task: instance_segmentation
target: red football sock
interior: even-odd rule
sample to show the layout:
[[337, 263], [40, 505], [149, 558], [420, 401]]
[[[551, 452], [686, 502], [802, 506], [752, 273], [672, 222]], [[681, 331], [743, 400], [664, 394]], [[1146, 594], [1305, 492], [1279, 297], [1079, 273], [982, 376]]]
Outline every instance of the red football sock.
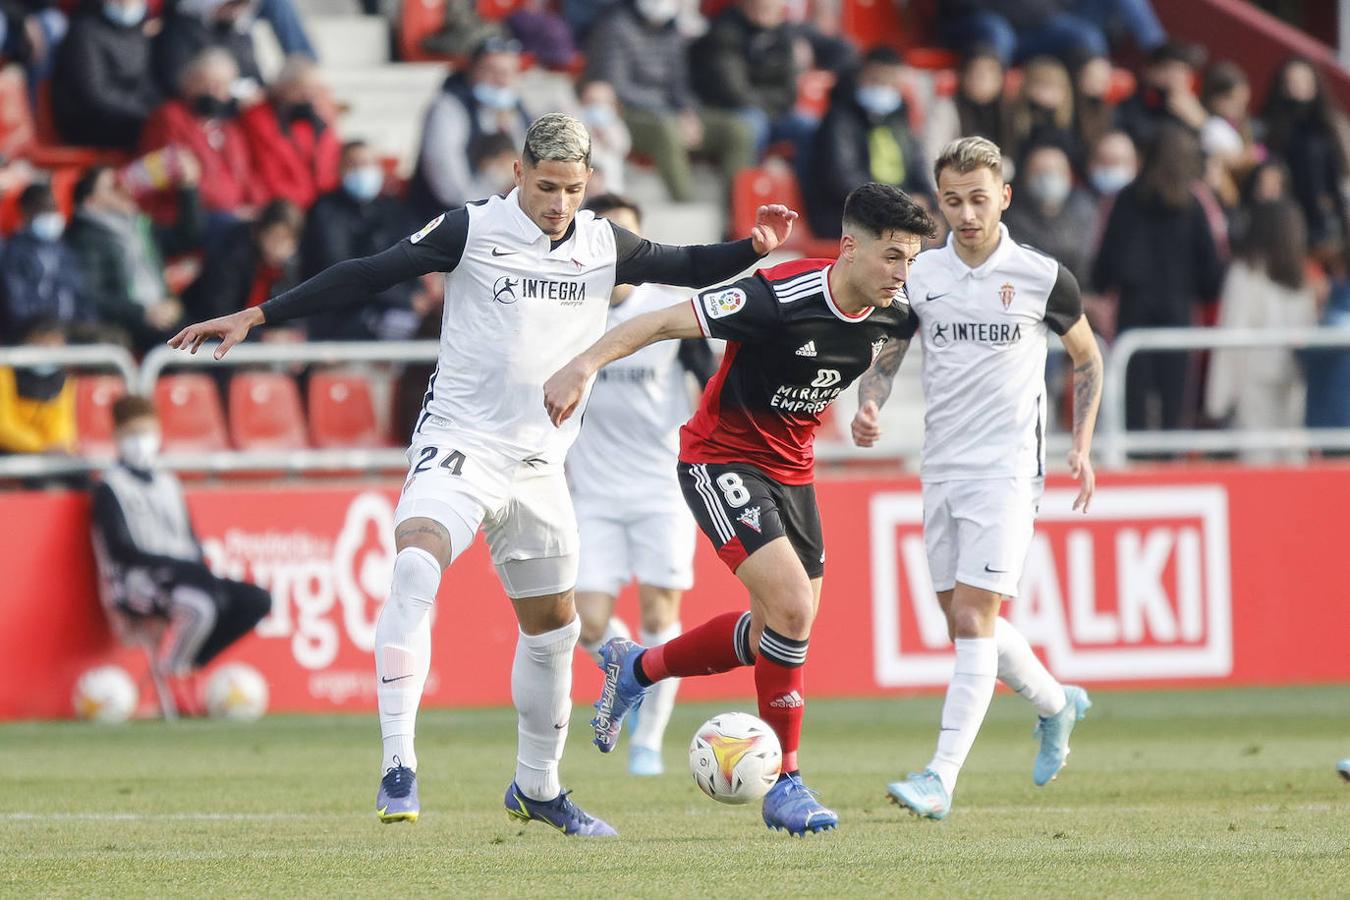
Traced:
[[755, 679], [760, 717], [777, 733], [782, 749], [782, 772], [798, 771], [798, 751], [804, 711], [804, 680], [802, 667], [786, 667], [767, 658], [761, 653], [755, 663]]
[[724, 672], [748, 664], [740, 659], [736, 647], [738, 630], [743, 617], [747, 618], [746, 628], [748, 633], [748, 613], [732, 612], [718, 616], [662, 645], [647, 649], [638, 660], [639, 679], [654, 682], [671, 677], [702, 676]]

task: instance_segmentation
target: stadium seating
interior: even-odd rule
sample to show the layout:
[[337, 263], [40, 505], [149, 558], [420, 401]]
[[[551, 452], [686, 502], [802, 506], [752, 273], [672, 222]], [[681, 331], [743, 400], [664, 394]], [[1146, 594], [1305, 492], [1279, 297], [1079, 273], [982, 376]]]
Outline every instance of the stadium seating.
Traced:
[[75, 398], [78, 454], [85, 456], [111, 456], [115, 454], [113, 435], [112, 407], [116, 400], [125, 394], [125, 385], [120, 375], [88, 375], [75, 378]]
[[390, 446], [387, 436], [381, 433], [378, 423], [370, 383], [358, 374], [330, 371], [313, 373], [309, 381], [307, 395], [311, 443], [317, 448], [374, 448]]
[[244, 372], [235, 375], [230, 382], [228, 403], [229, 411], [229, 429], [233, 445], [240, 450], [290, 450], [308, 448], [304, 413], [298, 388], [291, 376], [270, 372]]
[[[790, 169], [779, 163], [739, 171], [733, 185], [732, 208], [732, 233], [748, 235], [755, 222], [756, 211], [760, 205], [771, 203], [783, 203], [796, 210], [803, 210], [801, 194], [795, 177]], [[809, 257], [834, 258], [838, 251], [838, 241], [817, 238], [811, 232], [803, 218], [798, 218], [785, 248], [799, 252]]]
[[[36, 114], [30, 102], [26, 79], [21, 65], [11, 64], [0, 68], [0, 155], [10, 158], [25, 158], [38, 168], [85, 167], [102, 162], [115, 164], [127, 159], [125, 154], [94, 148], [57, 145], [48, 113]], [[46, 84], [39, 87], [39, 103], [46, 105], [49, 91]]]
[[164, 452], [205, 452], [225, 450], [228, 446], [225, 418], [215, 381], [210, 375], [198, 373], [162, 375], [155, 386], [154, 401], [160, 419]]

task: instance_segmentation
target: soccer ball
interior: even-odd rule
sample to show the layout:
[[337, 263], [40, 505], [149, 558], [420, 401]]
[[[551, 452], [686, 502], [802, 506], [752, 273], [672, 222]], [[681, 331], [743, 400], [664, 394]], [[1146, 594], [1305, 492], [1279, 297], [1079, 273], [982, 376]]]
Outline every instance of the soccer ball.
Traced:
[[111, 724], [125, 722], [136, 710], [139, 699], [139, 692], [136, 684], [124, 669], [115, 665], [105, 665], [90, 669], [81, 675], [75, 686], [72, 699], [76, 714], [81, 719]]
[[222, 666], [212, 673], [206, 685], [206, 705], [208, 713], [213, 717], [244, 721], [256, 720], [266, 712], [269, 696], [267, 683], [260, 673], [251, 666], [241, 663], [232, 663]]
[[759, 718], [745, 713], [731, 712], [715, 716], [698, 729], [690, 745], [690, 770], [699, 788], [712, 799], [726, 804], [742, 804], [762, 798], [779, 778], [782, 759], [780, 742], [771, 728]]

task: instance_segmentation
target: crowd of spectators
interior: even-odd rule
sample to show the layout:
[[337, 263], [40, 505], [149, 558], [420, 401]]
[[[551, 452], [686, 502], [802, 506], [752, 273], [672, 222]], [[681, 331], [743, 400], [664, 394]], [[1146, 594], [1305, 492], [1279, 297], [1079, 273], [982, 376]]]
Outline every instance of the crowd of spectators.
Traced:
[[[836, 237], [842, 199], [863, 181], [891, 182], [935, 206], [931, 161], [946, 141], [977, 133], [1001, 144], [1015, 199], [1005, 218], [1013, 237], [1058, 257], [1079, 279], [1095, 329], [1108, 341], [1133, 328], [1176, 325], [1261, 328], [1350, 321], [1347, 187], [1350, 183], [1350, 128], [1311, 61], [1291, 58], [1255, 94], [1240, 67], [1166, 36], [1147, 0], [938, 0], [933, 28], [960, 60], [951, 73], [917, 73], [891, 45], [860, 46], [841, 31], [838, 0], [732, 0], [706, 19], [690, 0], [531, 0], [502, 22], [483, 22], [468, 3], [448, 3], [445, 27], [427, 40], [457, 59], [426, 112], [413, 175], [401, 186], [370, 145], [340, 132], [338, 110], [291, 0], [175, 0], [149, 18], [144, 0], [100, 0], [66, 15], [41, 2], [5, 7], [3, 52], [48, 85], [52, 119], [64, 142], [109, 154], [78, 177], [69, 222], [50, 186], [37, 179], [18, 198], [20, 224], [0, 249], [0, 342], [111, 341], [143, 354], [188, 321], [253, 306], [341, 259], [378, 251], [443, 210], [511, 187], [513, 162], [534, 108], [521, 79], [528, 65], [549, 67], [573, 78], [570, 103], [593, 132], [594, 191], [622, 192], [632, 165], [654, 167], [674, 203], [701, 197], [697, 165], [711, 165], [727, 203], [737, 174], [756, 165], [788, 165], [800, 184], [805, 223], [818, 238]], [[1350, 426], [1350, 368], [1345, 353], [1268, 350], [1258, 357], [1243, 351], [1139, 355], [1128, 372], [1128, 428], [1176, 428], [1210, 424]], [[415, 281], [391, 288], [350, 314], [287, 333], [287, 339], [400, 339], [433, 331], [438, 296]], [[0, 451], [24, 451], [33, 441], [8, 439], [6, 392], [38, 391], [51, 403], [64, 394], [41, 378], [0, 381]], [[288, 56], [277, 75], [265, 84], [254, 48], [254, 31], [266, 21]], [[798, 82], [826, 72], [833, 84], [823, 105], [804, 102]], [[1112, 52], [1123, 43], [1145, 60], [1129, 78], [1113, 66]]]

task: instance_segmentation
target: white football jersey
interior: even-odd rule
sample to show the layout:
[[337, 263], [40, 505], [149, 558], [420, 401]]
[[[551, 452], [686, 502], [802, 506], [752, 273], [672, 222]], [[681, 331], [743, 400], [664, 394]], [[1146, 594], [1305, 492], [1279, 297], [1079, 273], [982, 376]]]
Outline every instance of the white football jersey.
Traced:
[[561, 464], [580, 424], [580, 411], [556, 429], [544, 411], [542, 387], [546, 379], [597, 339], [604, 330], [613, 285], [651, 282], [699, 288], [732, 277], [758, 260], [750, 239], [713, 245], [676, 247], [654, 244], [583, 209], [562, 239], [553, 242], [522, 210], [517, 189], [503, 197], [494, 197], [442, 214], [407, 239], [376, 255], [341, 262], [262, 305], [265, 321], [270, 324], [369, 301], [370, 295], [430, 272], [446, 272], [441, 347], [417, 425], [456, 430], [495, 447], [515, 459]]
[[[422, 420], [479, 436], [517, 456], [561, 462], [579, 427], [580, 414], [555, 429], [544, 408], [541, 388], [545, 380], [602, 335], [615, 278], [616, 250], [613, 228], [587, 211], [578, 212], [572, 236], [556, 246], [520, 208], [515, 192], [505, 198], [497, 197], [467, 206], [467, 234], [459, 262], [446, 276], [440, 353], [425, 400]], [[432, 239], [442, 223], [420, 240]]]
[[[675, 473], [679, 443], [679, 430], [693, 410], [685, 367], [679, 362], [679, 341], [660, 341], [605, 367], [597, 376], [578, 438], [567, 457], [567, 472], [575, 500], [624, 498], [627, 505], [684, 506]], [[624, 302], [610, 309], [607, 326], [609, 330], [639, 315], [665, 308], [681, 301], [686, 295], [669, 287], [649, 284], [637, 287]]]
[[950, 236], [946, 246], [921, 253], [911, 271], [906, 286], [912, 313], [908, 328], [917, 329], [923, 346], [922, 381], [925, 403], [925, 433], [920, 477], [927, 482], [1043, 476], [1045, 466], [1046, 388], [1044, 376], [1049, 332], [1064, 334], [1083, 315], [1078, 286], [1072, 274], [1053, 258], [1012, 240], [1005, 226], [1000, 225], [1000, 242], [993, 255], [974, 270], [959, 259]]

